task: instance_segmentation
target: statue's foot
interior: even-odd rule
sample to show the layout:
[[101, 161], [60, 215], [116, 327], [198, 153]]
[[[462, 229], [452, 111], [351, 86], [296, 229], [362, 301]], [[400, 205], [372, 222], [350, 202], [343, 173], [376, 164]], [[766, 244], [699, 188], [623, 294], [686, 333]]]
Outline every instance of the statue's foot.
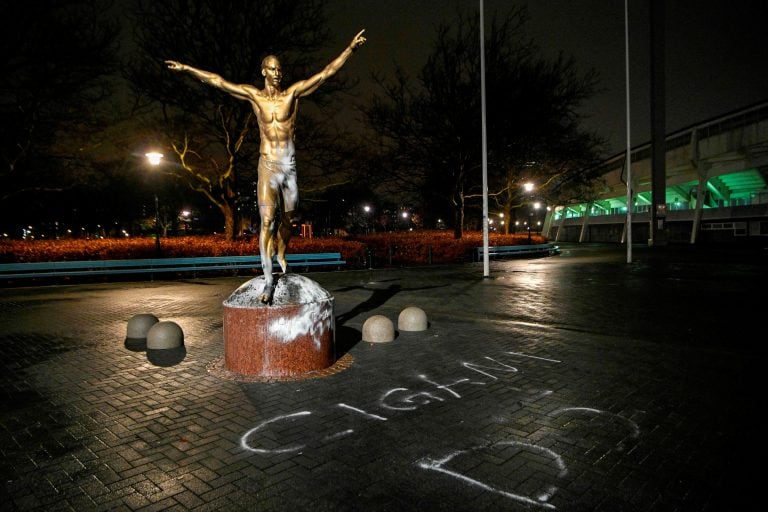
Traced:
[[262, 294], [259, 296], [259, 300], [264, 304], [270, 304], [272, 301], [275, 289], [275, 283], [267, 283], [264, 287]]
[[273, 289], [269, 289], [268, 291], [266, 290], [261, 294], [259, 298], [262, 303], [265, 304], [270, 304], [272, 300], [273, 296]]

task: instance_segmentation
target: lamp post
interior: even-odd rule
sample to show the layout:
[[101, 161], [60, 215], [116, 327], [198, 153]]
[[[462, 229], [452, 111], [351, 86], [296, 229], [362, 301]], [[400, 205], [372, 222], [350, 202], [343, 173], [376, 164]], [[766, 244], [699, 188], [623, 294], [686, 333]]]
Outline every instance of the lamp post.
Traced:
[[363, 208], [365, 220], [365, 227], [366, 235], [370, 233], [370, 219], [372, 208], [370, 205], [364, 205]]
[[529, 246], [532, 242], [531, 233], [532, 213], [529, 206], [529, 219], [527, 225], [527, 239]]
[[538, 211], [541, 207], [541, 202], [537, 201], [533, 203], [533, 205], [534, 219], [536, 223], [536, 227], [537, 235], [541, 234], [540, 233], [540, 227], [541, 223], [540, 218]]
[[191, 229], [192, 212], [189, 210], [182, 210], [180, 216], [183, 222], [183, 227], [186, 235]]
[[530, 197], [534, 189], [534, 184], [530, 182], [526, 182], [523, 186], [524, 190], [528, 195], [529, 202], [528, 205], [528, 221], [527, 225], [528, 237], [528, 244], [530, 245], [532, 242], [531, 236], [532, 220], [533, 213], [531, 207], [530, 201]]
[[[155, 249], [157, 257], [161, 256], [159, 215], [159, 202], [156, 188], [154, 192], [155, 216]], [[151, 167], [155, 167], [159, 166], [164, 155], [156, 151], [152, 151], [145, 154]]]

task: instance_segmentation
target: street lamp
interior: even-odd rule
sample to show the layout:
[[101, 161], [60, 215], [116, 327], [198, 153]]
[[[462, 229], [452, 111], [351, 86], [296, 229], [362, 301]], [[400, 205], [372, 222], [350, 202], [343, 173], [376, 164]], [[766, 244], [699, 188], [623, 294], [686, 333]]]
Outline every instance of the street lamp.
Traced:
[[409, 212], [404, 210], [400, 213], [402, 220], [403, 224], [406, 228], [409, 227], [410, 222], [409, 219]]
[[[159, 257], [161, 253], [160, 241], [159, 210], [159, 202], [156, 188], [154, 193], [155, 213], [155, 247], [156, 255]], [[152, 151], [145, 154], [151, 167], [155, 167], [159, 166], [164, 155], [156, 151]]]
[[189, 234], [190, 228], [191, 230], [192, 212], [189, 210], [181, 210], [180, 217], [183, 223], [183, 227], [185, 232], [185, 234]]
[[533, 203], [533, 205], [536, 221], [536, 227], [537, 235], [540, 234], [540, 228], [541, 224], [540, 217], [538, 211], [541, 207], [541, 202], [537, 201]]
[[533, 213], [531, 207], [530, 201], [530, 197], [534, 189], [534, 184], [531, 182], [526, 182], [523, 186], [525, 192], [529, 195], [528, 214], [528, 221], [527, 225], [528, 237], [528, 244], [530, 245], [532, 242], [531, 237], [531, 233]]
[[363, 206], [364, 215], [365, 219], [365, 226], [366, 234], [370, 234], [370, 215], [372, 210], [371, 206], [367, 204]]

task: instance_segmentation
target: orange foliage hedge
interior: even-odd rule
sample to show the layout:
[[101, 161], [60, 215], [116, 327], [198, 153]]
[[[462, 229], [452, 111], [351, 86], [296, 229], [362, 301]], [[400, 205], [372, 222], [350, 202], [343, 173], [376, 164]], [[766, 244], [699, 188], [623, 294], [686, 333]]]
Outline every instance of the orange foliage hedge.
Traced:
[[[462, 240], [455, 240], [449, 231], [416, 231], [407, 232], [379, 233], [361, 236], [307, 238], [295, 237], [290, 242], [289, 252], [296, 253], [340, 252], [350, 268], [365, 267], [369, 250], [377, 266], [394, 265], [420, 265], [430, 263], [457, 263], [471, 261], [474, 249], [482, 245], [482, 232], [466, 232]], [[110, 239], [76, 239], [23, 241], [17, 240], [0, 240], [0, 262], [19, 262], [149, 258], [155, 257], [155, 238]], [[161, 238], [162, 256], [168, 257], [217, 256], [258, 254], [258, 239], [229, 241], [218, 235]], [[512, 245], [528, 243], [527, 234], [505, 235], [493, 233], [488, 235], [490, 245]], [[546, 238], [532, 234], [532, 243], [545, 243]]]
[[[482, 232], [465, 232], [461, 240], [454, 239], [452, 231], [440, 230], [426, 230], [424, 231], [381, 233], [370, 235], [353, 237], [358, 241], [363, 242], [373, 253], [375, 263], [380, 266], [389, 264], [391, 257], [391, 264], [397, 266], [426, 264], [431, 263], [435, 264], [456, 263], [472, 261], [475, 250], [483, 245]], [[528, 234], [507, 234], [489, 233], [489, 246], [528, 244]], [[546, 243], [547, 239], [539, 235], [532, 234], [531, 243]]]

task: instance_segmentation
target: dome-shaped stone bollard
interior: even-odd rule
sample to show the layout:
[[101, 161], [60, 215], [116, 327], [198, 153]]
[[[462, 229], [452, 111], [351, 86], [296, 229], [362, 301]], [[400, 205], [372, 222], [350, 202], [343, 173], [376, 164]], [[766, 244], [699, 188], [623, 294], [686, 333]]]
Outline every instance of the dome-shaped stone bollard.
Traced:
[[150, 328], [159, 322], [159, 320], [154, 314], [136, 314], [127, 323], [127, 339], [141, 340], [146, 339]]
[[177, 348], [182, 346], [184, 337], [183, 332], [180, 326], [172, 321], [161, 321], [152, 326], [147, 334], [147, 349], [170, 349]]
[[364, 322], [362, 330], [362, 340], [368, 342], [374, 343], [389, 342], [394, 341], [394, 327], [392, 321], [388, 318], [382, 315], [373, 315]]
[[398, 318], [398, 329], [401, 331], [421, 331], [426, 330], [428, 325], [426, 313], [421, 308], [414, 306], [409, 306], [402, 310]]

